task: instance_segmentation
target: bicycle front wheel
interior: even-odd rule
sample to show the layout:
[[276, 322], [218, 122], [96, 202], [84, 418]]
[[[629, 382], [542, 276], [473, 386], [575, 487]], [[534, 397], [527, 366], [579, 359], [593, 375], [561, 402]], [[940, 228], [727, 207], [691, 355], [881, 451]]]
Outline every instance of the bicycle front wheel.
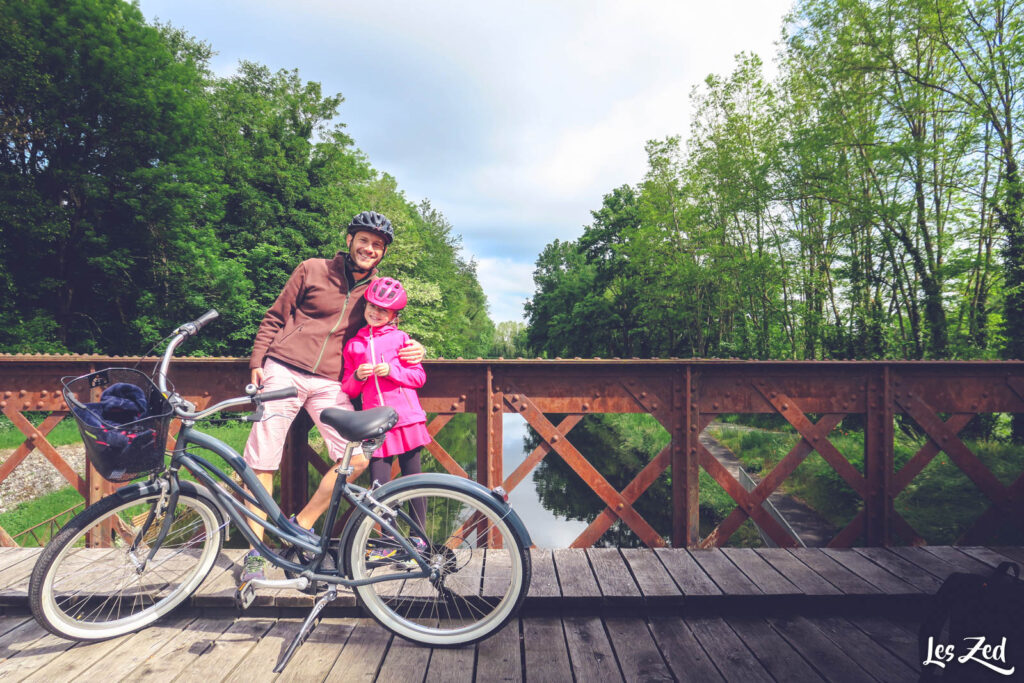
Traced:
[[503, 518], [486, 502], [461, 490], [426, 484], [387, 495], [379, 502], [400, 513], [395, 527], [406, 538], [426, 537], [419, 553], [431, 570], [431, 576], [414, 578], [408, 576], [422, 568], [366, 514], [355, 522], [346, 553], [353, 579], [393, 577], [389, 580], [354, 588], [363, 605], [382, 626], [407, 639], [432, 646], [452, 646], [480, 641], [501, 628], [519, 608], [528, 590], [531, 570], [529, 550], [521, 546]]
[[220, 510], [204, 491], [187, 482], [180, 482], [181, 489], [170, 530], [153, 559], [146, 561], [170, 509], [159, 511], [148, 528], [142, 533], [148, 515], [160, 501], [160, 494], [138, 491], [133, 494], [109, 496], [91, 506], [70, 521], [45, 547], [32, 573], [29, 588], [30, 607], [38, 622], [55, 634], [74, 640], [100, 640], [119, 636], [148, 626], [188, 598], [199, 586], [213, 567], [222, 544], [224, 522]]

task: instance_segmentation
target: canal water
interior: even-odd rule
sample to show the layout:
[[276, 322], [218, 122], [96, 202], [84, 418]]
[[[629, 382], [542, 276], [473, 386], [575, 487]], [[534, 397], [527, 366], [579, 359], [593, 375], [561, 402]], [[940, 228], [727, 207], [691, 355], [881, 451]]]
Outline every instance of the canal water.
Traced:
[[[535, 545], [539, 548], [566, 548], [589, 525], [585, 522], [563, 518], [544, 508], [539, 498], [534, 477], [539, 471], [536, 467], [509, 495], [509, 502], [525, 524]], [[509, 476], [525, 459], [530, 454], [524, 443], [528, 428], [525, 421], [519, 414], [504, 414], [503, 419], [503, 478]], [[552, 452], [545, 458], [560, 457]]]

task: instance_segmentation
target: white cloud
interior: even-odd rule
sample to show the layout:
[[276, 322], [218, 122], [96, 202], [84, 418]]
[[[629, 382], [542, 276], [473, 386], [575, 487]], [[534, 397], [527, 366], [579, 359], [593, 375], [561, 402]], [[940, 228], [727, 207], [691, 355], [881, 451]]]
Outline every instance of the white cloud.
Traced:
[[496, 258], [488, 257], [477, 260], [477, 274], [482, 287], [487, 295], [490, 306], [491, 318], [496, 322], [515, 320], [520, 321], [525, 320], [523, 305], [534, 293], [532, 275], [534, 268], [533, 263], [520, 262], [506, 258]]

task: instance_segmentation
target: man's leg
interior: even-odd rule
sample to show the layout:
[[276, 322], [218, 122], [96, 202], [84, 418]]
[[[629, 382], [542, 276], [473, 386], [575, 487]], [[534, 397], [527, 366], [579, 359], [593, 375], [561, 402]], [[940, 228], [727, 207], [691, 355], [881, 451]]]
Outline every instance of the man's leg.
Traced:
[[[273, 476], [276, 470], [254, 470], [257, 478], [267, 492], [273, 494]], [[265, 528], [253, 520], [247, 520], [250, 527], [259, 539], [263, 541]], [[246, 501], [246, 507], [262, 519], [266, 519], [267, 515], [266, 512]]]
[[[317, 378], [317, 386], [308, 395], [305, 406], [315, 423], [327, 447], [329, 456], [334, 462], [321, 481], [317, 489], [305, 507], [296, 516], [296, 521], [304, 528], [310, 528], [328, 509], [337, 477], [337, 465], [343, 457], [347, 442], [331, 427], [322, 423], [320, 416], [322, 411], [330, 406], [350, 411], [354, 409], [351, 399], [341, 388], [340, 382]], [[368, 459], [360, 453], [354, 454], [350, 463], [354, 470], [349, 479], [356, 479], [368, 466]]]
[[[279, 469], [285, 441], [291, 424], [306, 400], [308, 390], [305, 384], [305, 377], [269, 358], [264, 367], [264, 390], [275, 390], [295, 386], [298, 391], [297, 396], [267, 403], [265, 409], [270, 417], [254, 424], [244, 450], [244, 460], [253, 470], [257, 478], [268, 493], [273, 495], [273, 475]], [[261, 541], [264, 535], [264, 527], [252, 520], [248, 520], [250, 527]], [[248, 503], [247, 508], [265, 520], [267, 513]]]
[[[325, 513], [329, 506], [335, 483], [338, 476], [336, 469], [339, 462], [335, 462], [323, 477], [317, 489], [305, 507], [296, 516], [296, 521], [301, 527], [309, 529]], [[369, 463], [367, 458], [361, 453], [353, 454], [351, 464], [354, 470], [349, 480], [354, 480], [365, 471]]]

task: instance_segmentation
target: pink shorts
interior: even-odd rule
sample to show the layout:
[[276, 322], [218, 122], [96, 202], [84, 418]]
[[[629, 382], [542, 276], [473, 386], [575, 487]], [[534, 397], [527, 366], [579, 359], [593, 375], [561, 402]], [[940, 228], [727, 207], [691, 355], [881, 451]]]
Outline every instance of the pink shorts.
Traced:
[[254, 424], [244, 450], [244, 460], [255, 470], [271, 471], [279, 469], [289, 428], [300, 409], [305, 408], [314, 421], [328, 448], [328, 453], [332, 460], [337, 461], [343, 457], [347, 442], [332, 428], [321, 423], [320, 414], [325, 408], [336, 407], [347, 410], [354, 410], [351, 400], [341, 387], [342, 382], [296, 371], [268, 357], [264, 365], [264, 390], [272, 390], [295, 386], [299, 392], [296, 397], [264, 403], [265, 419]]

